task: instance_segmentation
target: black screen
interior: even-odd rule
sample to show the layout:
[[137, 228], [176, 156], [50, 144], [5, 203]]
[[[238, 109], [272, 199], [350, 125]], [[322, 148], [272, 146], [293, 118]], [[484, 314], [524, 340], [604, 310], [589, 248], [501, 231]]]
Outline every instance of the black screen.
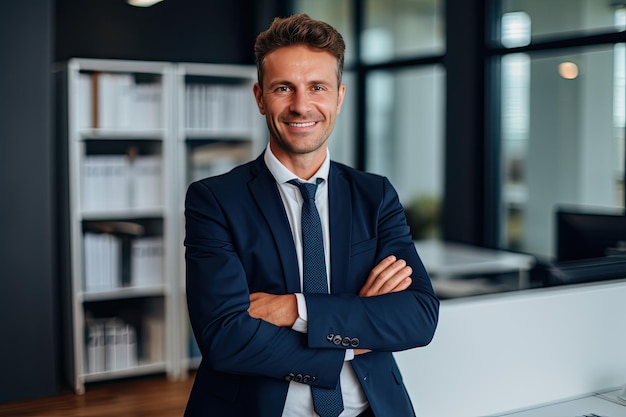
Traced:
[[557, 209], [556, 214], [556, 261], [565, 261], [604, 257], [608, 255], [626, 255], [626, 217], [621, 213], [584, 212], [564, 209]]

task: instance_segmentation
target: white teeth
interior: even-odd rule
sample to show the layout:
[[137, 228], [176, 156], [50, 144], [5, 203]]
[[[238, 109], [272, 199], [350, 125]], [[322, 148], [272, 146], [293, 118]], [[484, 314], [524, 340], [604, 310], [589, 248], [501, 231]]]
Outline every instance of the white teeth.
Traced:
[[307, 127], [312, 126], [316, 123], [314, 122], [310, 122], [306, 123], [289, 123], [290, 126], [297, 127]]

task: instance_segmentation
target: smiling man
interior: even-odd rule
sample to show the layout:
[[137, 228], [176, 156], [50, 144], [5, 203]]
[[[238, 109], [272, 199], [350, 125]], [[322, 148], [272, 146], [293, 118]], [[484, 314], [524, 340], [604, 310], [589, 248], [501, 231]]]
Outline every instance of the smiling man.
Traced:
[[262, 156], [223, 175], [191, 183], [185, 200], [187, 302], [193, 330], [203, 356], [186, 409], [185, 416], [263, 417], [355, 417], [360, 416], [397, 417], [414, 416], [413, 407], [391, 352], [428, 345], [437, 327], [439, 303], [415, 247], [397, 193], [385, 177], [355, 170], [330, 160], [327, 144], [343, 102], [346, 87], [342, 82], [345, 44], [340, 34], [332, 26], [303, 14], [275, 19], [269, 29], [258, 36], [255, 45], [258, 79], [253, 91], [260, 113], [265, 116], [270, 140]]

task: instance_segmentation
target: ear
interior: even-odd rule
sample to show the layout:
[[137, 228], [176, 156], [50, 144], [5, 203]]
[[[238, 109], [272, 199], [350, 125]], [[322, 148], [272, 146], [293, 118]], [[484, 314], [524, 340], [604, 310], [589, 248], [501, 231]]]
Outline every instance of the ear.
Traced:
[[342, 83], [339, 88], [338, 92], [337, 109], [336, 114], [340, 114], [341, 109], [345, 94], [345, 90], [346, 88], [345, 84]]
[[253, 91], [256, 101], [259, 110], [262, 115], [265, 115], [265, 108], [263, 100], [262, 89], [259, 84], [259, 82], [255, 83], [253, 87]]

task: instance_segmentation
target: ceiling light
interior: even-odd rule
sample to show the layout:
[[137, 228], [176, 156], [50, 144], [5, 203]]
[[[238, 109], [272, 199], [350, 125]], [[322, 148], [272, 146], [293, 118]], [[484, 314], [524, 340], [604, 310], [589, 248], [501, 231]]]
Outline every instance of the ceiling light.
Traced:
[[571, 80], [577, 78], [579, 74], [578, 66], [575, 63], [571, 62], [564, 62], [560, 64], [559, 65], [559, 73], [561, 77]]
[[127, 3], [133, 6], [142, 7], [149, 7], [163, 0], [127, 0]]

